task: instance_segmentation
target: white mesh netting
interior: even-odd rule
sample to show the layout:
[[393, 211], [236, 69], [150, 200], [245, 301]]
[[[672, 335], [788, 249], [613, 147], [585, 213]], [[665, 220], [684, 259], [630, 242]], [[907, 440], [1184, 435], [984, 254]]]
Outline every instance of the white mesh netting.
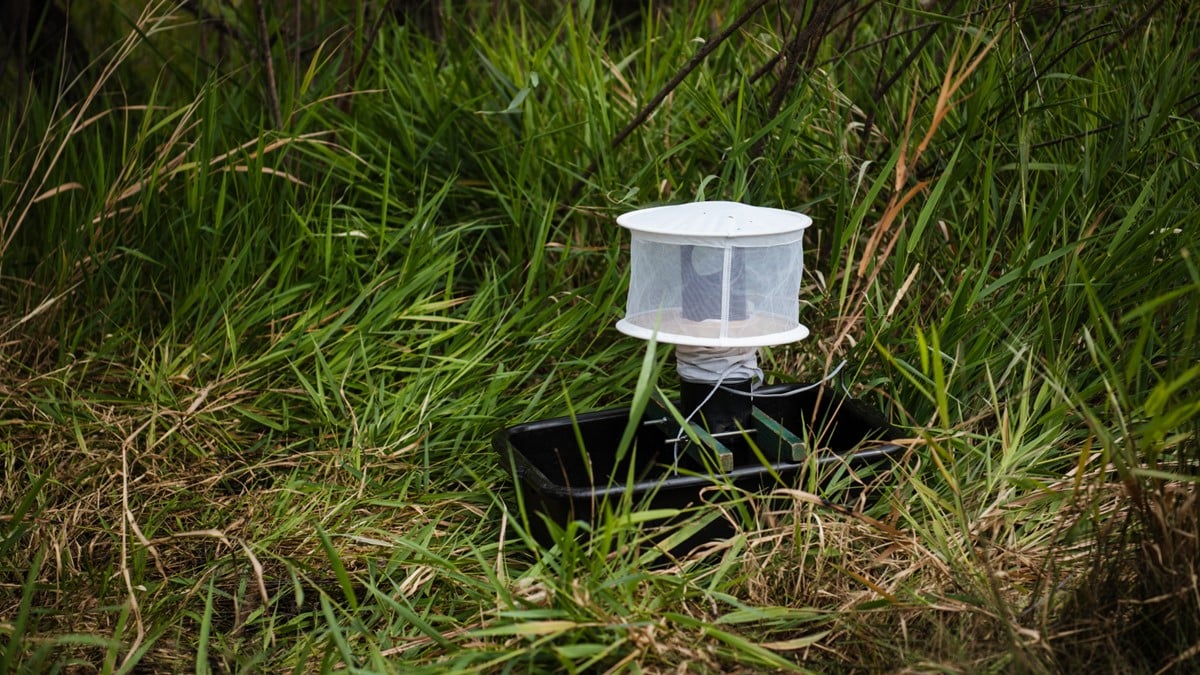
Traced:
[[706, 346], [763, 346], [801, 340], [808, 332], [798, 322], [803, 250], [799, 233], [792, 241], [780, 243], [777, 237], [769, 246], [751, 246], [741, 242], [707, 240], [703, 245], [634, 232], [631, 249], [631, 273], [626, 316], [618, 325], [621, 330], [637, 337], [647, 338], [656, 333], [660, 342]]

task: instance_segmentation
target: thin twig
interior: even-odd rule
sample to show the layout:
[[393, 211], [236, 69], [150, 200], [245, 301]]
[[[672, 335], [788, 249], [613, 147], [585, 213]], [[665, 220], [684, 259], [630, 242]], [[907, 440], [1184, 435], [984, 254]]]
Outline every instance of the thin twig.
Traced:
[[[873, 93], [872, 101], [878, 104], [892, 87], [907, 70], [925, 48], [936, 33], [941, 24], [936, 22], [929, 25], [929, 26], [919, 40], [916, 46], [911, 49], [905, 58], [892, 75], [878, 85]], [[869, 137], [875, 118], [875, 109], [874, 106], [864, 127], [862, 135], [863, 140]]]
[[[357, 61], [352, 67], [348, 77], [344, 84], [343, 91], [349, 92], [355, 87], [364, 66], [383, 25], [384, 21], [391, 13], [391, 2], [389, 2], [380, 11], [373, 24], [362, 51], [359, 55]], [[353, 103], [353, 97], [343, 99], [344, 109], [348, 112]]]
[[[756, 0], [752, 5], [720, 33], [707, 41], [703, 45], [689, 60], [612, 140], [609, 147], [614, 150], [621, 145], [631, 133], [644, 123], [657, 108], [686, 78], [698, 66], [718, 47], [731, 36], [770, 0]], [[572, 194], [576, 194], [594, 173], [599, 168], [599, 158], [593, 160], [583, 172], [572, 190]]]
[[[786, 62], [784, 68], [784, 72], [773, 89], [767, 113], [769, 119], [774, 118], [782, 108], [783, 100], [799, 78], [802, 65], [806, 72], [810, 68], [820, 42], [817, 37], [826, 37], [824, 30], [833, 14], [835, 2], [830, 1], [818, 3], [813, 15], [802, 29], [798, 29], [784, 49]], [[761, 147], [751, 155], [755, 158], [761, 154]], [[760, 147], [765, 138], [758, 143]]]
[[[782, 50], [784, 62], [784, 70], [773, 88], [766, 115], [767, 119], [772, 120], [777, 117], [788, 92], [792, 90], [798, 80], [802, 64], [805, 72], [810, 71], [821, 40], [829, 34], [828, 26], [834, 12], [835, 2], [819, 2], [813, 15], [803, 28], [798, 29]], [[765, 151], [768, 136], [764, 135], [757, 140], [750, 153], [749, 181], [752, 181], [758, 164], [756, 160], [761, 157]]]
[[[1038, 142], [1030, 145], [1031, 151], [1043, 148], [1062, 144], [1110, 131], [1124, 124], [1141, 121], [1150, 117], [1152, 113], [1144, 113], [1133, 118], [1126, 122], [1114, 122], [1063, 137]], [[1178, 117], [1185, 117], [1200, 109], [1200, 103], [1197, 103], [1179, 113]], [[1200, 92], [1196, 92], [1178, 101], [1178, 105], [1183, 105], [1200, 98]]]
[[[756, 13], [769, 0], [756, 0], [756, 2], [719, 34], [706, 42], [680, 70], [643, 108], [614, 138], [610, 144], [610, 149], [615, 149], [639, 126], [646, 121], [649, 117], [674, 89], [719, 46]], [[589, 175], [586, 171], [585, 178]]]
[[303, 41], [302, 39], [303, 31], [301, 8], [301, 0], [294, 0], [293, 7], [293, 28], [294, 32], [293, 39], [293, 61], [292, 66], [294, 87], [298, 90], [303, 78], [301, 66], [300, 67]]
[[850, 50], [852, 44], [858, 27], [866, 17], [869, 11], [879, 0], [867, 0], [869, 1], [857, 7], [851, 9], [846, 15], [845, 21], [846, 25], [843, 38], [836, 50], [836, 53], [843, 54]]
[[[939, 22], [928, 22], [910, 28], [899, 30], [863, 44], [850, 47], [847, 41], [845, 50], [839, 49], [837, 55], [823, 61], [814, 63], [814, 67], [819, 68], [832, 64], [844, 59], [849, 55], [865, 50], [878, 45], [887, 45], [891, 41], [906, 34], [927, 28]], [[749, 77], [746, 83], [753, 85], [769, 73], [773, 72], [786, 55], [782, 50], [760, 65]], [[844, 22], [850, 23], [846, 30], [848, 36], [852, 35], [854, 28], [861, 22], [861, 18], [857, 21], [850, 21], [859, 10], [851, 10], [846, 19], [835, 22], [834, 27], [838, 27]], [[728, 105], [738, 98], [739, 91], [735, 89], [725, 96], [722, 100], [723, 105]]]
[[130, 571], [129, 556], [129, 538], [128, 531], [130, 525], [137, 526], [129, 505], [129, 464], [128, 455], [132, 440], [144, 426], [130, 435], [122, 445], [121, 454], [121, 492], [122, 514], [120, 530], [121, 565], [120, 570], [126, 589], [130, 611], [134, 619], [137, 632], [134, 640], [130, 645], [121, 666], [122, 671], [129, 665], [145, 637], [145, 629]]
[[256, 0], [255, 9], [258, 25], [261, 56], [265, 68], [267, 96], [269, 108], [274, 126], [277, 130], [282, 127], [282, 117], [280, 104], [278, 96], [276, 76], [271, 53], [270, 39], [267, 24], [263, 0]]
[[1036, 62], [1033, 56], [1030, 44], [1024, 33], [1014, 20], [1013, 24], [1025, 50], [1025, 54], [1029, 60], [1034, 83], [1037, 89], [1039, 102], [1043, 102], [1044, 100], [1040, 78]]
[[222, 18], [207, 11], [203, 8], [198, 0], [182, 0], [180, 7], [190, 13], [198, 19], [202, 26], [211, 27], [215, 29], [220, 36], [232, 38], [250, 50], [253, 44], [235, 27]]
[[1164, 4], [1164, 0], [1158, 0], [1149, 8], [1125, 30], [1121, 34], [1114, 42], [1108, 44], [1095, 59], [1084, 62], [1076, 71], [1076, 75], [1081, 77], [1087, 75], [1097, 62], [1103, 59], [1109, 54], [1123, 45], [1128, 38], [1132, 36], [1134, 32], [1141, 28], [1151, 17], [1159, 11]]

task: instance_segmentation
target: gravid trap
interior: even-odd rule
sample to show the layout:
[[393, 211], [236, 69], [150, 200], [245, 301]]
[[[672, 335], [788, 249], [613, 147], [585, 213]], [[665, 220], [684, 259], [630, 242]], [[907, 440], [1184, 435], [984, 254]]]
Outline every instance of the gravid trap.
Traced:
[[[799, 341], [810, 334], [799, 321], [799, 299], [803, 266], [803, 233], [812, 221], [801, 213], [729, 202], [699, 202], [645, 209], [623, 214], [616, 221], [631, 232], [629, 289], [626, 312], [616, 329], [633, 337], [675, 345], [680, 394], [679, 401], [652, 400], [635, 424], [633, 447], [620, 447], [632, 413], [626, 408], [533, 422], [509, 428], [495, 435], [495, 447], [516, 478], [525, 508], [561, 526], [574, 519], [592, 520], [606, 498], [631, 497], [644, 508], [683, 508], [724, 493], [794, 484], [807, 472], [828, 468], [822, 475], [860, 478], [888, 464], [900, 447], [887, 442], [895, 433], [878, 412], [817, 382], [764, 385], [757, 348]], [[728, 525], [719, 519], [687, 543], [696, 543], [728, 533]], [[553, 542], [545, 522], [533, 516], [529, 524], [545, 543]]]

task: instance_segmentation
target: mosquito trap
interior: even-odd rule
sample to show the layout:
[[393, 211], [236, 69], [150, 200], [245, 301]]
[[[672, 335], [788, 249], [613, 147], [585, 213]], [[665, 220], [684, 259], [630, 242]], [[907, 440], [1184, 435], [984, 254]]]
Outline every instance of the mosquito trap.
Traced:
[[[729, 202], [702, 202], [642, 209], [621, 215], [616, 222], [631, 232], [629, 289], [625, 316], [615, 326], [627, 336], [674, 345], [680, 393], [678, 401], [652, 400], [633, 426], [633, 444], [621, 444], [633, 412], [626, 407], [516, 425], [496, 434], [493, 445], [514, 477], [534, 535], [547, 544], [553, 542], [546, 520], [562, 526], [574, 520], [593, 521], [607, 500], [628, 498], [641, 509], [683, 509], [741, 492], [797, 485], [805, 475], [838, 475], [862, 489], [870, 476], [888, 468], [901, 447], [889, 442], [896, 434], [879, 412], [818, 382], [764, 384], [757, 349], [803, 340], [810, 332], [798, 319], [803, 256], [803, 233], [812, 221], [801, 213]], [[691, 545], [730, 533], [730, 525], [719, 517], [685, 543]]]

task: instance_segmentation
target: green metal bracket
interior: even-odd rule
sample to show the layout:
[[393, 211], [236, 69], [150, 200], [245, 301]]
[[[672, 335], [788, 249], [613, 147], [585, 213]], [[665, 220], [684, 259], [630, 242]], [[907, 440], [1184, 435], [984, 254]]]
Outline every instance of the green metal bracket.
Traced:
[[[781, 461], [800, 462], [806, 458], [808, 450], [805, 441], [755, 406], [752, 412], [752, 425], [743, 432], [727, 432], [720, 437], [743, 433], [752, 438], [769, 462]], [[702, 425], [694, 423], [688, 423], [694, 435], [700, 442], [691, 441], [689, 435], [685, 434], [679, 444], [682, 452], [694, 458], [704, 465], [713, 466], [723, 472], [731, 471], [734, 467], [734, 455], [721, 439], [713, 436]], [[680, 427], [663, 403], [652, 399], [647, 407], [644, 419], [648, 423], [661, 425], [668, 438], [672, 440], [680, 435]]]
[[[733, 452], [718, 439], [714, 437], [701, 425], [692, 422], [688, 425], [701, 444], [694, 443], [688, 434], [684, 433], [679, 443], [682, 453], [696, 459], [702, 466], [713, 466], [721, 472], [731, 472], [735, 465]], [[670, 440], [679, 436], [680, 426], [664, 405], [659, 401], [653, 399], [648, 403], [643, 420], [647, 423], [660, 424]]]
[[807, 447], [804, 441], [761, 410], [755, 406], [752, 413], [753, 423], [758, 447], [768, 459], [798, 462], [805, 460], [807, 452]]
[[[733, 454], [731, 450], [701, 427], [694, 424], [689, 424], [703, 446], [699, 447], [694, 443], [689, 443], [685, 448], [685, 452], [697, 457], [703, 465], [710, 465], [715, 458], [717, 466], [721, 472], [727, 473], [733, 470], [735, 463]], [[709, 455], [706, 462], [705, 454]]]

